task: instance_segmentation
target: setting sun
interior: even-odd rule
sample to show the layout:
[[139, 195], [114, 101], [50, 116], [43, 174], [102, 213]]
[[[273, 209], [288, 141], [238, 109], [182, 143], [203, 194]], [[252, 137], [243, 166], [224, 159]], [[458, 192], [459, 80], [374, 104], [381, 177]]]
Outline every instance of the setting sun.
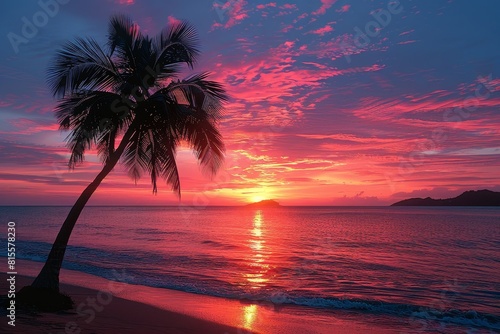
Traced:
[[254, 195], [256, 196], [252, 196], [250, 199], [251, 202], [259, 202], [265, 200], [266, 198], [260, 195]]

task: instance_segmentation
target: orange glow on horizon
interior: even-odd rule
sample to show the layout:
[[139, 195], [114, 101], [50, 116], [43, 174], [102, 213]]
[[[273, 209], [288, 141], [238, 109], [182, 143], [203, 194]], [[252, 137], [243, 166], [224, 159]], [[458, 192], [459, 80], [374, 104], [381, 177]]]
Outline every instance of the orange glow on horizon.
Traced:
[[259, 202], [265, 199], [263, 196], [259, 195], [256, 195], [251, 198], [251, 202]]

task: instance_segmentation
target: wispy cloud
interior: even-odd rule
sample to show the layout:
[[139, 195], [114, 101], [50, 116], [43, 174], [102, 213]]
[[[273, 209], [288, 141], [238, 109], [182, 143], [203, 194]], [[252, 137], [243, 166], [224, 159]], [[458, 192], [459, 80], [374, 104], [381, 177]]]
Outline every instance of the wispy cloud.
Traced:
[[219, 2], [214, 2], [213, 5], [214, 9], [218, 11], [221, 16], [221, 22], [215, 22], [211, 27], [216, 28], [222, 27], [228, 29], [233, 27], [238, 24], [245, 19], [249, 17], [248, 13], [248, 9], [244, 9], [248, 2], [244, 0], [230, 0], [222, 4]]
[[324, 15], [329, 8], [333, 6], [336, 2], [338, 0], [321, 0], [321, 2], [322, 4], [320, 8], [312, 13], [314, 15]]
[[337, 11], [335, 12], [344, 13], [348, 12], [351, 6], [352, 5], [346, 4], [340, 7], [340, 8], [336, 10]]
[[334, 30], [331, 25], [327, 24], [325, 26], [312, 31], [311, 32], [311, 33], [323, 36], [324, 35], [327, 33], [334, 31]]

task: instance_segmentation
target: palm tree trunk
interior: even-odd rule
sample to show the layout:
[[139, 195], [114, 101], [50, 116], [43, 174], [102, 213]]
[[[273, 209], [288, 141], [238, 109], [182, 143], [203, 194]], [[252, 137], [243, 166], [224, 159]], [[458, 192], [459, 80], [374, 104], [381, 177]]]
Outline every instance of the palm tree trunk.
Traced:
[[82, 193], [73, 206], [63, 224], [54, 242], [51, 250], [45, 264], [39, 274], [31, 285], [33, 287], [53, 290], [59, 292], [59, 274], [68, 242], [73, 229], [81, 213], [87, 202], [103, 180], [113, 169], [119, 160], [131, 137], [134, 131], [134, 124], [131, 124], [121, 141], [119, 146], [111, 155], [100, 173], [96, 177], [92, 183], [90, 183]]

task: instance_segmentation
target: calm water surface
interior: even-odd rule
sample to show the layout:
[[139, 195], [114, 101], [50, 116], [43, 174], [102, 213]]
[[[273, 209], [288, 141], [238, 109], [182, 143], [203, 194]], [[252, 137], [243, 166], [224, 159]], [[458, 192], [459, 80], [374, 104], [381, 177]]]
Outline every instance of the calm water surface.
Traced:
[[[489, 333], [500, 329], [500, 208], [450, 208], [290, 207], [257, 209], [228, 207], [212, 207], [204, 209], [169, 207], [89, 207], [84, 210], [71, 238], [65, 261], [65, 268], [83, 271], [107, 278], [113, 278], [113, 269], [123, 269], [136, 278], [132, 283], [271, 304], [275, 306], [293, 304], [308, 308], [332, 309], [408, 318], [418, 325], [422, 321], [434, 321], [454, 332], [461, 326]], [[18, 258], [43, 261], [58, 230], [68, 211], [69, 207], [0, 207], [1, 219], [13, 220], [17, 223]]]

